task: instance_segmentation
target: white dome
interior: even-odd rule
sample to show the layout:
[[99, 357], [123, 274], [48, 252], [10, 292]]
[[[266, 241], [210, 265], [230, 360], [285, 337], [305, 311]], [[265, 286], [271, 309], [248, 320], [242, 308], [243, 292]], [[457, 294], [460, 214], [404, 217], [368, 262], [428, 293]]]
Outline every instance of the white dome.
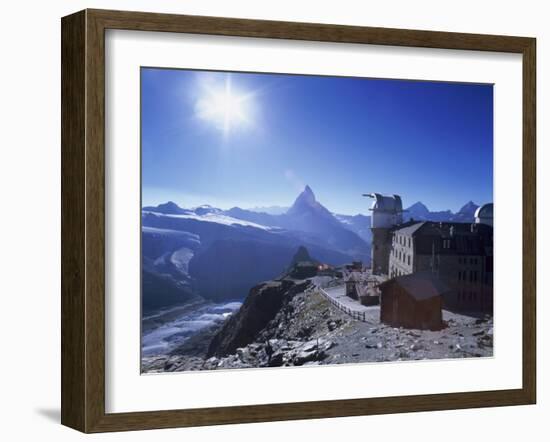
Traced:
[[371, 210], [375, 210], [393, 213], [398, 213], [402, 212], [402, 204], [401, 197], [398, 195], [386, 196], [376, 193], [368, 195], [375, 199], [371, 206]]
[[475, 215], [475, 224], [483, 224], [493, 226], [493, 203], [489, 203], [481, 206], [476, 210]]
[[493, 218], [493, 203], [487, 203], [477, 208], [475, 215], [476, 218]]
[[376, 193], [365, 195], [375, 199], [370, 209], [373, 213], [371, 217], [371, 228], [391, 228], [391, 227], [402, 223], [402, 201], [399, 195], [386, 196]]

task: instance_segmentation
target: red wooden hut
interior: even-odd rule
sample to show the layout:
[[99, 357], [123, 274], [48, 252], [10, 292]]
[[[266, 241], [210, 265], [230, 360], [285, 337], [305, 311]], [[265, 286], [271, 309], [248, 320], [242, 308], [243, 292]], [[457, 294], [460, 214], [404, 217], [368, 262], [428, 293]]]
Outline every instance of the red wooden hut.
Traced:
[[380, 320], [384, 323], [396, 327], [418, 329], [441, 330], [444, 326], [442, 315], [443, 295], [449, 291], [448, 287], [431, 272], [420, 272], [393, 278], [379, 285], [381, 293], [380, 300]]

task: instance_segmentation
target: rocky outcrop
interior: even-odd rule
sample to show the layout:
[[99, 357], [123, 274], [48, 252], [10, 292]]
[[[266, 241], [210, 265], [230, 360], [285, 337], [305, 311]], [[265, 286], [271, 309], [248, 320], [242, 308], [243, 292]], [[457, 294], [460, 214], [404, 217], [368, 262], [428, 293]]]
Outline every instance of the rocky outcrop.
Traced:
[[260, 284], [251, 289], [249, 294], [239, 311], [229, 319], [211, 341], [207, 354], [208, 357], [213, 356], [220, 357], [235, 353], [238, 348], [244, 347], [255, 341], [258, 335], [290, 301], [295, 295], [304, 291], [312, 283], [308, 281], [298, 282], [288, 279], [284, 279], [277, 281], [271, 281]]

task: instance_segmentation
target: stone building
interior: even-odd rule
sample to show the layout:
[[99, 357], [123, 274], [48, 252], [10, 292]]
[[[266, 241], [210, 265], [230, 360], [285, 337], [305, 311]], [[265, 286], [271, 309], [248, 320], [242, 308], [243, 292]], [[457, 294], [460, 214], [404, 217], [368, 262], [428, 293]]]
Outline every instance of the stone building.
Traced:
[[403, 210], [400, 195], [385, 196], [375, 193], [366, 195], [374, 199], [372, 206], [371, 228], [373, 236], [372, 243], [372, 273], [376, 275], [387, 275], [390, 279], [419, 272], [430, 271], [451, 289], [444, 296], [445, 307], [453, 310], [465, 312], [492, 312], [493, 306], [493, 203], [485, 204], [476, 210], [474, 223], [415, 221], [403, 222]]
[[451, 290], [445, 296], [445, 307], [452, 310], [474, 312], [492, 312], [493, 304], [493, 237], [492, 216], [492, 203], [479, 208], [476, 214], [476, 223], [430, 222], [417, 222], [403, 226], [395, 226], [392, 235], [388, 276], [392, 278], [423, 271], [430, 271], [449, 286]]

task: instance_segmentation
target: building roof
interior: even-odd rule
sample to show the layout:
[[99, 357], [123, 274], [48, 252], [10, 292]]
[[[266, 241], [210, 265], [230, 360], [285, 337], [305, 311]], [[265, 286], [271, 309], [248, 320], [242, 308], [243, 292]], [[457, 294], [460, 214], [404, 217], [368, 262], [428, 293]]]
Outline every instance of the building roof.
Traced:
[[475, 236], [479, 233], [487, 233], [492, 231], [492, 227], [486, 225], [482, 225], [471, 223], [449, 222], [416, 221], [415, 221], [412, 221], [395, 227], [394, 232], [405, 235], [423, 235], [432, 236], [449, 237], [454, 234], [469, 235]]
[[437, 276], [430, 272], [419, 272], [411, 274], [405, 275], [393, 278], [379, 285], [378, 287], [382, 289], [396, 283], [408, 293], [417, 300], [421, 301], [445, 294], [450, 290], [448, 286], [440, 280]]
[[399, 233], [400, 234], [408, 236], [411, 236], [425, 225], [427, 223], [424, 221], [420, 222], [408, 222], [406, 225], [398, 226], [397, 227], [394, 231]]

